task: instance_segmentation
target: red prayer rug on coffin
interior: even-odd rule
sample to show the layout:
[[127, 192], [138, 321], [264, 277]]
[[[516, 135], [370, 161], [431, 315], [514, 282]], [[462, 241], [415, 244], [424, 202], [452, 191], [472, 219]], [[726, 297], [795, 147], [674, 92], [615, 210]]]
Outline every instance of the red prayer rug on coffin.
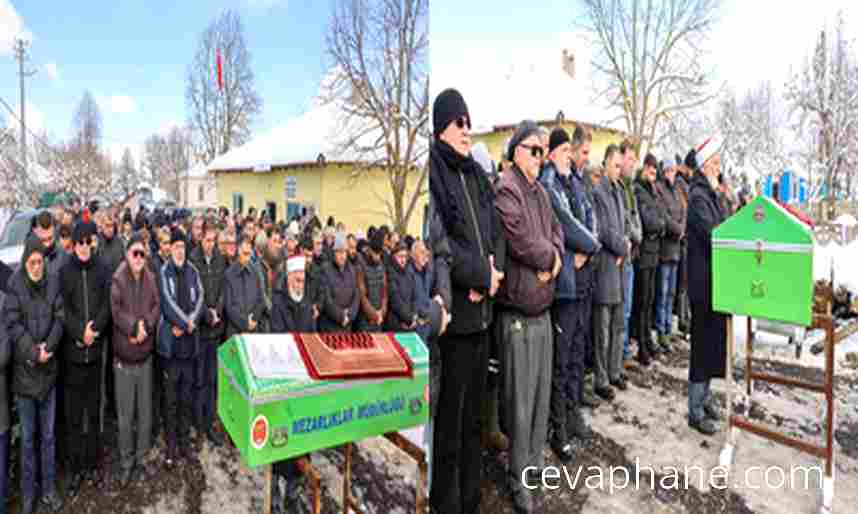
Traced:
[[392, 333], [297, 333], [293, 335], [310, 376], [317, 380], [384, 378], [404, 377], [413, 379], [413, 363], [407, 353], [397, 341]]

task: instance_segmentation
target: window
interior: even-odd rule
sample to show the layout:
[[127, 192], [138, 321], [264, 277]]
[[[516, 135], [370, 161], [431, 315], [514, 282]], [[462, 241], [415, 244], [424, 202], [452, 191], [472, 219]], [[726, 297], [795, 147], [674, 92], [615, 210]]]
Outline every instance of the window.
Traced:
[[233, 193], [233, 212], [238, 213], [243, 213], [243, 195], [240, 193]]
[[205, 191], [204, 190], [204, 185], [200, 185], [198, 188], [198, 201], [200, 202], [204, 202]]
[[287, 176], [285, 180], [285, 193], [287, 201], [297, 199], [297, 181], [296, 177], [291, 176]]

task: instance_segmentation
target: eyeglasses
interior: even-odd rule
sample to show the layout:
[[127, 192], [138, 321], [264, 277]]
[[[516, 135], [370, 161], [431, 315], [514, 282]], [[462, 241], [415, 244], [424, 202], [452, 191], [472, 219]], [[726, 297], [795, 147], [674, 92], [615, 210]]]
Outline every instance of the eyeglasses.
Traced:
[[470, 131], [471, 127], [471, 123], [469, 117], [465, 116], [463, 116], [455, 120], [456, 126], [457, 128], [462, 129], [466, 126]]
[[145, 257], [145, 252], [142, 250], [134, 250], [132, 253], [132, 257], [137, 258], [141, 258]]
[[532, 157], [537, 158], [542, 158], [544, 153], [543, 147], [539, 145], [530, 145], [520, 144], [519, 146], [529, 150]]

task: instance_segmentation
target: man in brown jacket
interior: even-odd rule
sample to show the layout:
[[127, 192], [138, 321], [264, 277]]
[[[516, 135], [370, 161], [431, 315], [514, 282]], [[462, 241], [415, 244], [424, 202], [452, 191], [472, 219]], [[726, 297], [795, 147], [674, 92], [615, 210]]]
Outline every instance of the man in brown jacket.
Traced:
[[504, 405], [510, 441], [509, 479], [517, 514], [533, 512], [532, 486], [538, 483], [536, 475], [527, 476], [527, 470], [543, 469], [543, 449], [546, 442], [551, 388], [553, 349], [553, 334], [549, 309], [554, 299], [555, 281], [561, 268], [564, 249], [562, 229], [554, 213], [547, 193], [537, 180], [543, 155], [538, 125], [526, 120], [520, 124], [509, 144], [508, 157], [514, 166], [500, 177], [496, 205], [507, 240], [507, 256], [504, 280], [498, 293], [498, 329], [502, 351]]
[[[140, 234], [135, 234], [130, 240], [124, 261], [113, 276], [110, 296], [113, 319], [113, 335], [115, 388], [119, 430], [119, 441], [122, 471], [119, 480], [123, 488], [130, 481], [134, 466], [140, 464], [144, 455], [151, 446], [152, 403], [153, 375], [152, 369], [154, 338], [160, 312], [160, 300], [155, 276], [146, 264], [144, 242]], [[134, 442], [134, 432], [136, 428], [136, 446]]]

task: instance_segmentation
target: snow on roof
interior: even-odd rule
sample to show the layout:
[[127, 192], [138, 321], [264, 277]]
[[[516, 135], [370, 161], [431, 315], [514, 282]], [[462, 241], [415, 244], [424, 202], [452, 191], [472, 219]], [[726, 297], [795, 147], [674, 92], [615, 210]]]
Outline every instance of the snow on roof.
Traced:
[[[448, 42], [444, 44], [444, 52], [436, 52], [437, 45], [433, 45], [432, 60], [432, 99], [449, 86], [455, 88], [464, 96], [473, 124], [473, 132], [477, 134], [492, 132], [496, 128], [514, 125], [525, 119], [540, 121], [554, 120], [562, 110], [565, 119], [620, 130], [626, 130], [621, 122], [613, 121], [617, 114], [594, 100], [594, 83], [591, 76], [590, 46], [584, 38], [573, 33], [547, 34], [543, 40], [528, 39], [525, 45], [515, 38], [508, 38], [504, 41], [491, 41], [475, 47], [473, 42]], [[564, 51], [574, 58], [574, 78], [564, 70]], [[459, 51], [459, 59], [447, 59], [441, 54]]]
[[266, 133], [255, 138], [247, 143], [216, 158], [206, 168], [209, 172], [253, 169], [257, 167], [293, 165], [315, 163], [321, 154], [329, 162], [354, 162], [381, 159], [381, 155], [361, 151], [355, 147], [372, 148], [377, 146], [376, 141], [382, 137], [381, 128], [368, 127], [358, 141], [358, 145], [351, 145], [345, 149], [343, 144], [350, 134], [356, 134], [359, 126], [366, 123], [356, 118], [348, 119], [344, 113], [339, 102], [320, 103], [315, 101], [304, 114], [290, 120]]
[[189, 177], [203, 177], [207, 176], [208, 172], [206, 165], [204, 163], [200, 163], [195, 166], [189, 169], [187, 173]]

